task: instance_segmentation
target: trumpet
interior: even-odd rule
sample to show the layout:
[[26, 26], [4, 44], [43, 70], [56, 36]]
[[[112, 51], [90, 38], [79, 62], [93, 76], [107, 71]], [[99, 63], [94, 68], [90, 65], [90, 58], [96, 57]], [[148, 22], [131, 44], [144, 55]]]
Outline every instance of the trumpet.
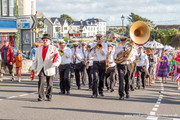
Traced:
[[60, 49], [59, 52], [61, 56], [64, 55], [64, 50]]
[[102, 49], [103, 48], [102, 44], [97, 44], [96, 47], [98, 49]]

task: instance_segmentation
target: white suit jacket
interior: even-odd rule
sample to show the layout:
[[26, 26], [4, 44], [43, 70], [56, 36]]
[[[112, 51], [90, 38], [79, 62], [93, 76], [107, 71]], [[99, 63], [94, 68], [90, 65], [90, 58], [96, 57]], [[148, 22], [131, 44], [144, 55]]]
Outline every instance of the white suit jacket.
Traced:
[[[31, 67], [31, 70], [37, 71], [37, 75], [39, 75], [39, 74], [43, 67], [44, 67], [44, 72], [46, 76], [51, 76], [55, 75], [56, 71], [55, 73], [55, 67], [58, 67], [59, 66], [61, 62], [61, 58], [57, 49], [55, 46], [49, 45], [46, 55], [45, 59], [43, 62], [42, 53], [43, 46], [37, 48], [35, 55], [35, 58]], [[53, 61], [54, 55], [56, 55], [54, 54], [58, 53], [58, 57], [56, 62], [54, 64]]]

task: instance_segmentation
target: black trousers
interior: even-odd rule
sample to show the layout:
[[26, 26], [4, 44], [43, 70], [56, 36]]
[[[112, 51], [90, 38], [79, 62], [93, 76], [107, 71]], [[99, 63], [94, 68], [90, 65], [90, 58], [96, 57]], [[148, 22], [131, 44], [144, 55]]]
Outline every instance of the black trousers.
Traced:
[[115, 69], [115, 85], [119, 79], [117, 66], [116, 64]]
[[100, 94], [103, 93], [104, 83], [105, 73], [106, 65], [105, 61], [103, 62], [95, 62], [94, 60], [93, 65], [93, 86], [92, 87], [93, 95], [98, 95], [98, 90]]
[[88, 77], [89, 83], [89, 89], [92, 89], [92, 85], [93, 73], [93, 66], [88, 66], [87, 70], [86, 68]]
[[85, 66], [84, 62], [80, 63], [82, 64], [81, 71], [81, 76], [82, 84], [85, 85], [86, 81], [86, 64]]
[[140, 76], [141, 74], [142, 82], [142, 87], [145, 88], [146, 76], [146, 74], [142, 66], [138, 66], [136, 67], [137, 71], [137, 85], [136, 83], [137, 87], [140, 87]]
[[[134, 89], [134, 84], [135, 82], [134, 82], [135, 81], [135, 77], [134, 76], [135, 76], [135, 71], [136, 71], [136, 64], [134, 63], [134, 66], [132, 66], [132, 64], [131, 64], [131, 73], [130, 73], [130, 87], [131, 89]], [[132, 71], [132, 69], [135, 69]], [[133, 68], [132, 68], [133, 67]]]
[[45, 91], [46, 97], [46, 98], [51, 99], [52, 97], [53, 82], [54, 76], [46, 76], [44, 72], [44, 67], [40, 72], [38, 76], [39, 77], [38, 86], [38, 95], [40, 99], [44, 99], [44, 87], [45, 79], [46, 79], [47, 84], [46, 93]]
[[[119, 95], [120, 97], [124, 96], [124, 90], [127, 96], [129, 93], [129, 82], [131, 69], [131, 65], [129, 64], [124, 65], [122, 64], [117, 64], [119, 79]], [[125, 81], [125, 86], [124, 84]]]
[[80, 63], [76, 64], [73, 65], [73, 66], [75, 74], [76, 84], [79, 88], [80, 86], [80, 75], [82, 64]]
[[108, 90], [110, 89], [114, 89], [115, 81], [115, 71], [116, 67], [115, 66], [113, 67], [109, 67], [106, 72], [105, 84]]
[[70, 64], [66, 64], [64, 65], [60, 65], [59, 68], [60, 84], [59, 84], [61, 92], [65, 92], [65, 90], [68, 91], [70, 90], [70, 73], [71, 65]]

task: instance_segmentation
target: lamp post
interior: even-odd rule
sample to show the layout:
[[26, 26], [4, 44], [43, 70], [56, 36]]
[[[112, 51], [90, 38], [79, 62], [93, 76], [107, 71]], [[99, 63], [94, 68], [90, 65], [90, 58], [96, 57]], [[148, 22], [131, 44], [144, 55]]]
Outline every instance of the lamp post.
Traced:
[[124, 20], [125, 18], [122, 14], [121, 18], [122, 22], [122, 27], [123, 35], [124, 37], [124, 31], [123, 26], [124, 28]]
[[83, 20], [81, 18], [80, 25], [81, 23], [80, 28], [81, 36], [81, 40], [82, 42], [82, 38], [83, 26]]

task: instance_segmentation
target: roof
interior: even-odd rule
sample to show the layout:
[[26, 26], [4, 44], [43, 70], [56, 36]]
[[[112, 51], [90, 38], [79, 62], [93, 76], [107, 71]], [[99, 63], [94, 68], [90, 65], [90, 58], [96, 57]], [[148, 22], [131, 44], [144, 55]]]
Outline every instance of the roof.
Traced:
[[47, 16], [48, 21], [49, 20], [53, 25], [55, 21], [58, 20], [62, 26], [63, 26], [66, 19], [55, 17], [48, 18]]
[[154, 28], [157, 29], [174, 29], [172, 28], [176, 29], [180, 29], [180, 25], [158, 25]]
[[107, 22], [102, 19], [98, 18], [91, 18], [86, 20], [87, 21], [93, 22], [91, 21], [98, 22]]

